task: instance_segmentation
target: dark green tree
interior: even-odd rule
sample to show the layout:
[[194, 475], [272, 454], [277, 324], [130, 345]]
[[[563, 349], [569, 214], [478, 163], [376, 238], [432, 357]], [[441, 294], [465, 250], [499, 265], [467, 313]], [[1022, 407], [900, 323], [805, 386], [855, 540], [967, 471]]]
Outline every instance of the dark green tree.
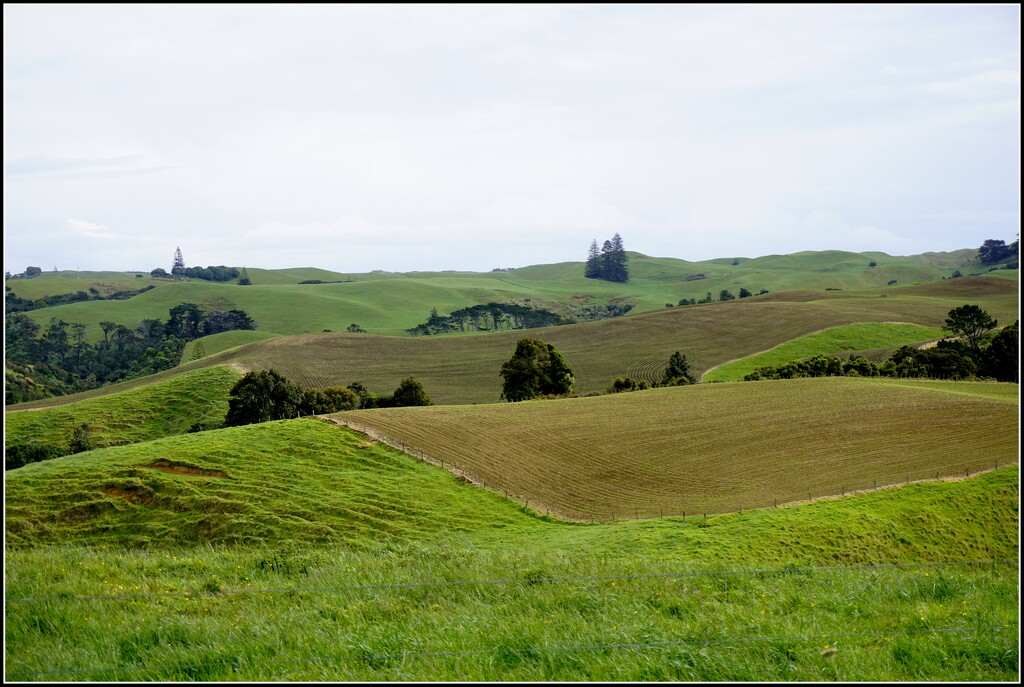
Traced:
[[31, 278], [41, 274], [42, 270], [37, 266], [30, 266], [26, 268], [24, 273], [26, 277]]
[[226, 426], [238, 426], [274, 420], [293, 418], [300, 415], [303, 401], [303, 389], [274, 370], [269, 370], [246, 373], [229, 391], [229, 407], [225, 420]]
[[601, 278], [608, 281], [624, 283], [629, 280], [628, 261], [621, 236], [617, 232], [611, 240], [604, 243], [601, 255]]
[[367, 389], [364, 385], [359, 382], [353, 382], [346, 388], [353, 392], [357, 398], [356, 409], [363, 409], [376, 408], [378, 405], [378, 397]]
[[237, 282], [238, 285], [251, 285], [251, 281], [247, 273], [247, 269], [243, 266], [238, 279]]
[[696, 379], [691, 372], [685, 355], [676, 350], [670, 357], [667, 368], [661, 382], [661, 386], [669, 386], [695, 384]]
[[519, 340], [512, 358], [502, 366], [500, 373], [504, 380], [501, 398], [510, 402], [527, 400], [547, 395], [563, 395], [571, 392], [574, 379], [571, 370], [560, 353], [552, 345], [534, 338], [524, 338]]
[[735, 299], [735, 296], [727, 289], [720, 290], [719, 301], [726, 301]]
[[420, 406], [428, 406], [432, 404], [421, 383], [412, 376], [402, 380], [399, 386], [395, 391], [391, 398], [391, 404], [395, 407]]
[[971, 352], [976, 353], [980, 351], [980, 339], [984, 334], [997, 326], [997, 321], [991, 318], [988, 313], [976, 305], [966, 304], [949, 311], [947, 318], [942, 329], [950, 332], [955, 336], [961, 337]]
[[739, 293], [739, 298], [745, 298], [753, 296], [752, 292], [745, 288], [741, 287]]
[[1019, 354], [1019, 320], [1012, 325], [1007, 327], [997, 333], [983, 353], [979, 374], [1004, 382], [1019, 382], [1020, 359]]
[[168, 310], [170, 317], [166, 326], [166, 333], [182, 339], [186, 341], [190, 341], [203, 335], [202, 327], [203, 321], [203, 315], [199, 306], [193, 303], [182, 303]]
[[978, 254], [978, 260], [984, 264], [991, 264], [999, 262], [1014, 255], [1018, 252], [1017, 248], [1018, 242], [1007, 246], [1003, 240], [996, 240], [990, 239], [985, 241], [979, 249]]

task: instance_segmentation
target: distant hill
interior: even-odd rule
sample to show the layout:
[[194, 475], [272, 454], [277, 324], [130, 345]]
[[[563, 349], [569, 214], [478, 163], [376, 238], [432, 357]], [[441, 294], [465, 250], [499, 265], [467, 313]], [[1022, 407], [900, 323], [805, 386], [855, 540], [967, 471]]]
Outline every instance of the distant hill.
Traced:
[[[827, 328], [864, 322], [904, 322], [932, 328], [941, 327], [949, 310], [968, 302], [978, 304], [1003, 323], [1010, 323], [1017, 318], [1018, 296], [1016, 281], [991, 277], [967, 277], [902, 287], [897, 286], [850, 291], [797, 291], [773, 293], [739, 300], [659, 309], [596, 322], [480, 335], [428, 337], [386, 336], [334, 332], [270, 338], [230, 348], [152, 376], [153, 382], [199, 368], [231, 363], [250, 370], [274, 368], [304, 386], [321, 388], [360, 381], [376, 393], [391, 393], [403, 378], [412, 375], [421, 381], [436, 404], [495, 403], [501, 393], [500, 367], [511, 355], [520, 336], [536, 336], [556, 346], [574, 370], [576, 391], [581, 394], [606, 390], [614, 377], [627, 376], [652, 380], [659, 378], [672, 352], [685, 352], [693, 372], [699, 376], [716, 365], [754, 354]], [[145, 384], [144, 378], [70, 396], [10, 406], [14, 409], [63, 404]], [[918, 343], [922, 335], [912, 328], [902, 343]], [[842, 350], [820, 350], [825, 354], [839, 354]]]
[[[170, 308], [183, 302], [194, 302], [206, 309], [242, 309], [257, 321], [259, 331], [279, 335], [343, 331], [352, 323], [373, 334], [399, 335], [425, 321], [434, 307], [443, 315], [464, 307], [492, 302], [511, 302], [545, 308], [568, 316], [582, 308], [618, 303], [631, 305], [636, 312], [655, 310], [685, 299], [717, 298], [723, 289], [738, 297], [741, 287], [753, 293], [795, 290], [858, 289], [933, 281], [951, 277], [957, 269], [964, 274], [989, 274], [988, 269], [973, 263], [976, 251], [967, 250], [902, 257], [881, 253], [811, 252], [750, 258], [726, 258], [697, 262], [628, 253], [631, 278], [626, 285], [583, 278], [583, 262], [536, 265], [498, 272], [339, 273], [313, 268], [274, 270], [247, 268], [253, 286], [190, 280], [156, 279], [131, 273], [45, 272], [34, 278], [7, 280], [10, 293], [30, 299], [93, 288], [102, 293], [154, 285], [155, 289], [123, 301], [102, 300], [74, 303], [30, 311], [28, 315], [44, 326], [53, 317], [88, 325], [86, 335], [92, 343], [103, 339], [98, 323], [106, 319], [133, 329], [141, 319], [166, 319]], [[996, 270], [990, 275], [1017, 279], [1017, 270]]]

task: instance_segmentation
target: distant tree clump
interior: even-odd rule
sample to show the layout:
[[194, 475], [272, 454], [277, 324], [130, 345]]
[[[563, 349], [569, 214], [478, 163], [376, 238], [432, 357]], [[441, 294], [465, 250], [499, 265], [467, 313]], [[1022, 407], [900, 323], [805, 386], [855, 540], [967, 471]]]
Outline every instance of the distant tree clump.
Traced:
[[741, 299], [750, 297], [753, 295], [752, 292], [745, 288], [741, 287], [739, 291], [739, 298]]
[[426, 393], [422, 384], [413, 377], [409, 377], [402, 380], [399, 386], [383, 405], [394, 407], [428, 406], [433, 404]]
[[728, 290], [724, 289], [720, 291], [719, 301], [723, 301], [734, 300], [735, 296]]
[[551, 311], [514, 304], [492, 302], [485, 305], [474, 305], [454, 311], [449, 316], [441, 316], [434, 307], [426, 322], [405, 331], [415, 336], [443, 334], [454, 332], [515, 330], [557, 325], [565, 323], [564, 319]]
[[609, 389], [609, 393], [619, 393], [643, 390], [650, 388], [650, 384], [645, 380], [637, 380], [630, 377], [623, 378], [619, 377], [614, 379]]
[[24, 274], [26, 277], [31, 278], [41, 274], [42, 271], [40, 267], [36, 266], [30, 266], [25, 269]]
[[667, 368], [660, 383], [661, 386], [671, 386], [695, 384], [696, 379], [690, 370], [686, 356], [677, 350], [670, 357]]
[[356, 409], [359, 407], [359, 400], [356, 394], [348, 388], [335, 386], [323, 389], [309, 388], [304, 391], [301, 410], [302, 414], [326, 414]]
[[366, 333], [366, 330], [361, 327], [355, 323], [351, 323], [346, 329], [347, 332], [352, 333]]
[[297, 417], [301, 414], [304, 397], [304, 389], [274, 370], [249, 372], [234, 385], [229, 393], [229, 407], [224, 424], [229, 427]]
[[976, 305], [966, 304], [950, 311], [949, 312], [942, 329], [962, 338], [972, 351], [976, 351], [980, 349], [979, 341], [980, 337], [997, 326], [997, 321], [993, 319], [982, 309]]
[[237, 285], [251, 285], [251, 281], [248, 275], [247, 271], [245, 267], [243, 267], [240, 273], [240, 276], [237, 281]]
[[596, 240], [593, 240], [588, 252], [588, 256], [585, 264], [584, 275], [587, 278], [623, 283], [627, 282], [629, 278], [628, 260], [621, 237], [617, 232], [613, 238], [604, 242], [602, 249], [598, 252]]
[[500, 373], [504, 380], [501, 399], [511, 402], [523, 401], [549, 395], [563, 395], [571, 392], [574, 379], [571, 370], [560, 353], [552, 345], [533, 338], [524, 338], [519, 340], [512, 358], [502, 366]]
[[983, 264], [991, 264], [998, 263], [1011, 258], [1019, 254], [1019, 240], [1008, 245], [1002, 240], [989, 239], [984, 242], [978, 251], [978, 259]]

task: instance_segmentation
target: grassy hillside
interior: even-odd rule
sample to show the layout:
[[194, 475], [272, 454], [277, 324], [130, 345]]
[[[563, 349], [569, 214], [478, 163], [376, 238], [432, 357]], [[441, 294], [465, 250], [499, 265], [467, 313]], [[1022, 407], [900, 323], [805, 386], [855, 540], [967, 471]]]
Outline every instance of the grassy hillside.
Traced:
[[[501, 391], [500, 366], [511, 357], [516, 341], [523, 336], [536, 336], [556, 346], [573, 369], [579, 394], [606, 390], [614, 377], [627, 376], [654, 381], [660, 377], [670, 355], [678, 349], [686, 354], [693, 371], [699, 375], [718, 364], [749, 356], [827, 328], [866, 322], [904, 322], [934, 328], [942, 325], [949, 310], [968, 302], [977, 303], [1005, 324], [1017, 318], [1018, 298], [1016, 281], [986, 277], [939, 281], [924, 285], [855, 291], [779, 293], [720, 303], [669, 308], [596, 322], [540, 329], [453, 337], [383, 337], [370, 334], [325, 333], [274, 338], [229, 350], [180, 367], [179, 371], [232, 362], [246, 369], [274, 368], [306, 387], [346, 385], [358, 380], [377, 393], [391, 393], [405, 376], [415, 376], [422, 382], [433, 401], [441, 405], [497, 402]], [[121, 385], [112, 385], [105, 390], [12, 406], [16, 408], [41, 407], [120, 390]]]
[[208, 427], [222, 424], [228, 405], [228, 391], [243, 374], [230, 366], [217, 366], [190, 372], [144, 386], [63, 405], [31, 411], [5, 413], [5, 445], [37, 442], [66, 448], [71, 431], [82, 423], [89, 424], [93, 446], [102, 447], [134, 443], [187, 432], [193, 426]]
[[[959, 482], [921, 484], [813, 504], [684, 521], [679, 518], [578, 526], [555, 523], [339, 428], [306, 419], [182, 437], [81, 455], [21, 468], [8, 474], [8, 549], [6, 557], [6, 680], [132, 681], [625, 680], [629, 681], [1014, 680], [1020, 660], [1016, 645], [1018, 579], [1014, 565], [952, 566], [941, 563], [1014, 558], [1017, 551], [1018, 470], [1007, 468]], [[207, 541], [242, 541], [230, 547], [195, 545]], [[146, 469], [170, 454], [182, 462]]]
[[755, 508], [940, 475], [960, 475], [1017, 461], [1017, 384], [933, 383], [926, 387], [880, 379], [824, 378], [666, 388], [602, 397], [476, 406], [408, 408], [339, 413], [339, 420], [430, 456], [497, 490], [570, 517], [582, 520], [721, 512]]
[[7, 543], [17, 545], [62, 541], [153, 547], [184, 546], [199, 542], [260, 544], [286, 541], [331, 542], [363, 547], [380, 538], [412, 542], [440, 529], [462, 531], [530, 521], [528, 515], [493, 494], [482, 493], [447, 474], [322, 420], [299, 419], [189, 434], [145, 443], [97, 450], [25, 466], [8, 472], [6, 490]]
[[[707, 292], [717, 299], [722, 288], [738, 294], [741, 287], [756, 291], [855, 289], [938, 280], [954, 273], [949, 263], [972, 260], [971, 251], [923, 256], [896, 257], [878, 253], [823, 252], [694, 262], [630, 253], [631, 281], [624, 285], [582, 278], [582, 263], [574, 262], [525, 267], [505, 272], [435, 272], [342, 274], [313, 268], [278, 270], [248, 269], [253, 286], [195, 280], [175, 281], [117, 273], [44, 273], [32, 279], [7, 280], [7, 284], [19, 297], [32, 298], [95, 288], [103, 292], [154, 284], [159, 288], [127, 301], [96, 301], [70, 304], [31, 312], [30, 316], [43, 325], [52, 317], [89, 325], [88, 335], [93, 342], [103, 338], [98, 323], [107, 320], [133, 328], [142, 319], [167, 317], [168, 309], [182, 302], [194, 302], [208, 309], [241, 308], [257, 320], [262, 331], [280, 334], [316, 333], [325, 329], [340, 331], [354, 322], [372, 333], [398, 335], [425, 320], [433, 307], [445, 314], [462, 307], [494, 301], [514, 301], [557, 309], [575, 305], [599, 305], [621, 298], [640, 311], [654, 310], [684, 298], [703, 298]], [[1001, 270], [993, 275], [1016, 278], [1016, 272]], [[985, 271], [960, 264], [967, 273]], [[311, 279], [320, 279], [324, 284], [298, 284]]]
[[787, 362], [817, 355], [850, 355], [859, 354], [880, 365], [897, 348], [904, 345], [914, 345], [942, 338], [949, 334], [938, 328], [905, 324], [871, 323], [836, 327], [781, 344], [769, 350], [715, 367], [704, 374], [701, 381], [705, 382], [742, 380], [744, 376], [760, 367], [781, 365]]

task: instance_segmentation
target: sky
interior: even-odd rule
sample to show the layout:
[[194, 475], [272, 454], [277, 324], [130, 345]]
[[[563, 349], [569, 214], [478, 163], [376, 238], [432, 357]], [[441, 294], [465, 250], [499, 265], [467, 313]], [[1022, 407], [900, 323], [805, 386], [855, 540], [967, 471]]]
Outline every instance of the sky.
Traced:
[[653, 256], [697, 260], [837, 249], [905, 255], [979, 247], [985, 239], [1016, 240], [1020, 225], [1020, 8], [1016, 5], [32, 5], [4, 4], [4, 265], [13, 274], [31, 265], [47, 270], [169, 270], [178, 246], [188, 266], [317, 267], [342, 272], [489, 269], [584, 260], [589, 246], [620, 234], [626, 249]]

